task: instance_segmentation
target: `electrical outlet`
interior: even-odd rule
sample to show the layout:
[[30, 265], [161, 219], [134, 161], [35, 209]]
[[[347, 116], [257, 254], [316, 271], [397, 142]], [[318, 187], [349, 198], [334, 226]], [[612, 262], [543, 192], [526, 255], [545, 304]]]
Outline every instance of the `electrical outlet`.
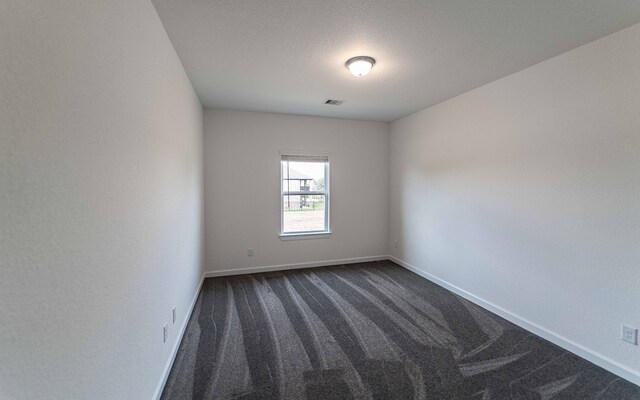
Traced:
[[252, 257], [254, 256], [254, 249], [250, 248], [247, 251], [247, 256]]
[[393, 245], [393, 246], [396, 250], [399, 246], [399, 242], [397, 241], [395, 241]]
[[176, 308], [175, 305], [172, 309], [172, 321], [174, 325], [176, 321]]
[[638, 330], [634, 328], [624, 325], [622, 325], [622, 330], [621, 337], [623, 341], [633, 344], [633, 345], [637, 345], [637, 334]]
[[168, 338], [168, 325], [165, 323], [163, 327], [163, 343], [167, 343], [166, 342]]

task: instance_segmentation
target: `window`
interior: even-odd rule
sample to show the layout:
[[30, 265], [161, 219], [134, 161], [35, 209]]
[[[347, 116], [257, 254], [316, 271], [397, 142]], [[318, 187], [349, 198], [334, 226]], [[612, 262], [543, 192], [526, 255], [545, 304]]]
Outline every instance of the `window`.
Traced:
[[318, 235], [325, 235], [329, 233], [329, 160], [327, 156], [281, 155], [281, 236]]

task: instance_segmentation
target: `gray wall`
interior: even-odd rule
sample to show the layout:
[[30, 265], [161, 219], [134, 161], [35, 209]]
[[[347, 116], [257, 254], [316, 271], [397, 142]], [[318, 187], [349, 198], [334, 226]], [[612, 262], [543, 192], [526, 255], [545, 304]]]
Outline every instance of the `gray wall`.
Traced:
[[559, 336], [618, 368], [618, 372], [640, 383], [640, 348], [619, 340], [622, 322], [640, 328], [640, 42], [640, 25], [634, 26], [402, 119], [391, 125], [391, 195], [390, 236], [392, 254], [408, 263]]
[[[82, 0], [61, 2], [10, 0], [0, 3], [0, 217], [0, 399], [150, 399], [154, 393], [202, 274], [202, 109], [154, 9], [148, 0], [107, 1]], [[169, 340], [163, 344], [162, 325], [169, 322]], [[178, 323], [171, 325], [171, 307], [177, 306]]]
[[[208, 271], [215, 271], [384, 255], [387, 254], [388, 234], [388, 159], [389, 141], [388, 124], [383, 123], [265, 113], [215, 110], [205, 110], [205, 212], [206, 266]], [[280, 241], [280, 150], [295, 150], [330, 156], [331, 237], [327, 239]], [[255, 257], [247, 257], [247, 248], [255, 249]]]

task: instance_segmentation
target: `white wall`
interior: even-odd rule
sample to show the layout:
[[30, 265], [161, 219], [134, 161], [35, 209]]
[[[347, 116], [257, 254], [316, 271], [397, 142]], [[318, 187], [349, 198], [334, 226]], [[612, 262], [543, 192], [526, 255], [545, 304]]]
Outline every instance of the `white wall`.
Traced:
[[[202, 108], [151, 3], [147, 0], [97, 1], [93, 0], [45, 1], [7, 0], [0, 2], [0, 222], [0, 399], [150, 399], [153, 395], [202, 274]], [[163, 345], [162, 324], [169, 322], [169, 341]], [[178, 323], [171, 325], [171, 306], [177, 305]]]
[[393, 255], [431, 274], [618, 363], [640, 383], [640, 348], [620, 341], [620, 323], [640, 327], [640, 25], [634, 26], [402, 119], [391, 125], [391, 183], [390, 242], [400, 242]]
[[[262, 113], [215, 110], [205, 110], [205, 252], [206, 268], [211, 271], [290, 264], [382, 255], [387, 254], [388, 232], [388, 124], [326, 118]], [[279, 237], [280, 225], [280, 150], [301, 150], [330, 156], [331, 225], [332, 235], [327, 239], [281, 241]], [[255, 249], [255, 257], [247, 257], [247, 248]]]

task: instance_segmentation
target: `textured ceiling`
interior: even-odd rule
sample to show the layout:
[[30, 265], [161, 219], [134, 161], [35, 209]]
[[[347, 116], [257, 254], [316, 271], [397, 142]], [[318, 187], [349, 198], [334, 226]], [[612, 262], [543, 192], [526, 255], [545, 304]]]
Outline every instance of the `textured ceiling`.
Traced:
[[[392, 121], [616, 31], [640, 21], [640, 0], [386, 0], [152, 0], [204, 106], [209, 107], [337, 117], [381, 121]], [[363, 78], [354, 78], [344, 66], [346, 59], [358, 55], [370, 55], [378, 61], [370, 74]], [[341, 106], [323, 105], [325, 99], [345, 100]]]

